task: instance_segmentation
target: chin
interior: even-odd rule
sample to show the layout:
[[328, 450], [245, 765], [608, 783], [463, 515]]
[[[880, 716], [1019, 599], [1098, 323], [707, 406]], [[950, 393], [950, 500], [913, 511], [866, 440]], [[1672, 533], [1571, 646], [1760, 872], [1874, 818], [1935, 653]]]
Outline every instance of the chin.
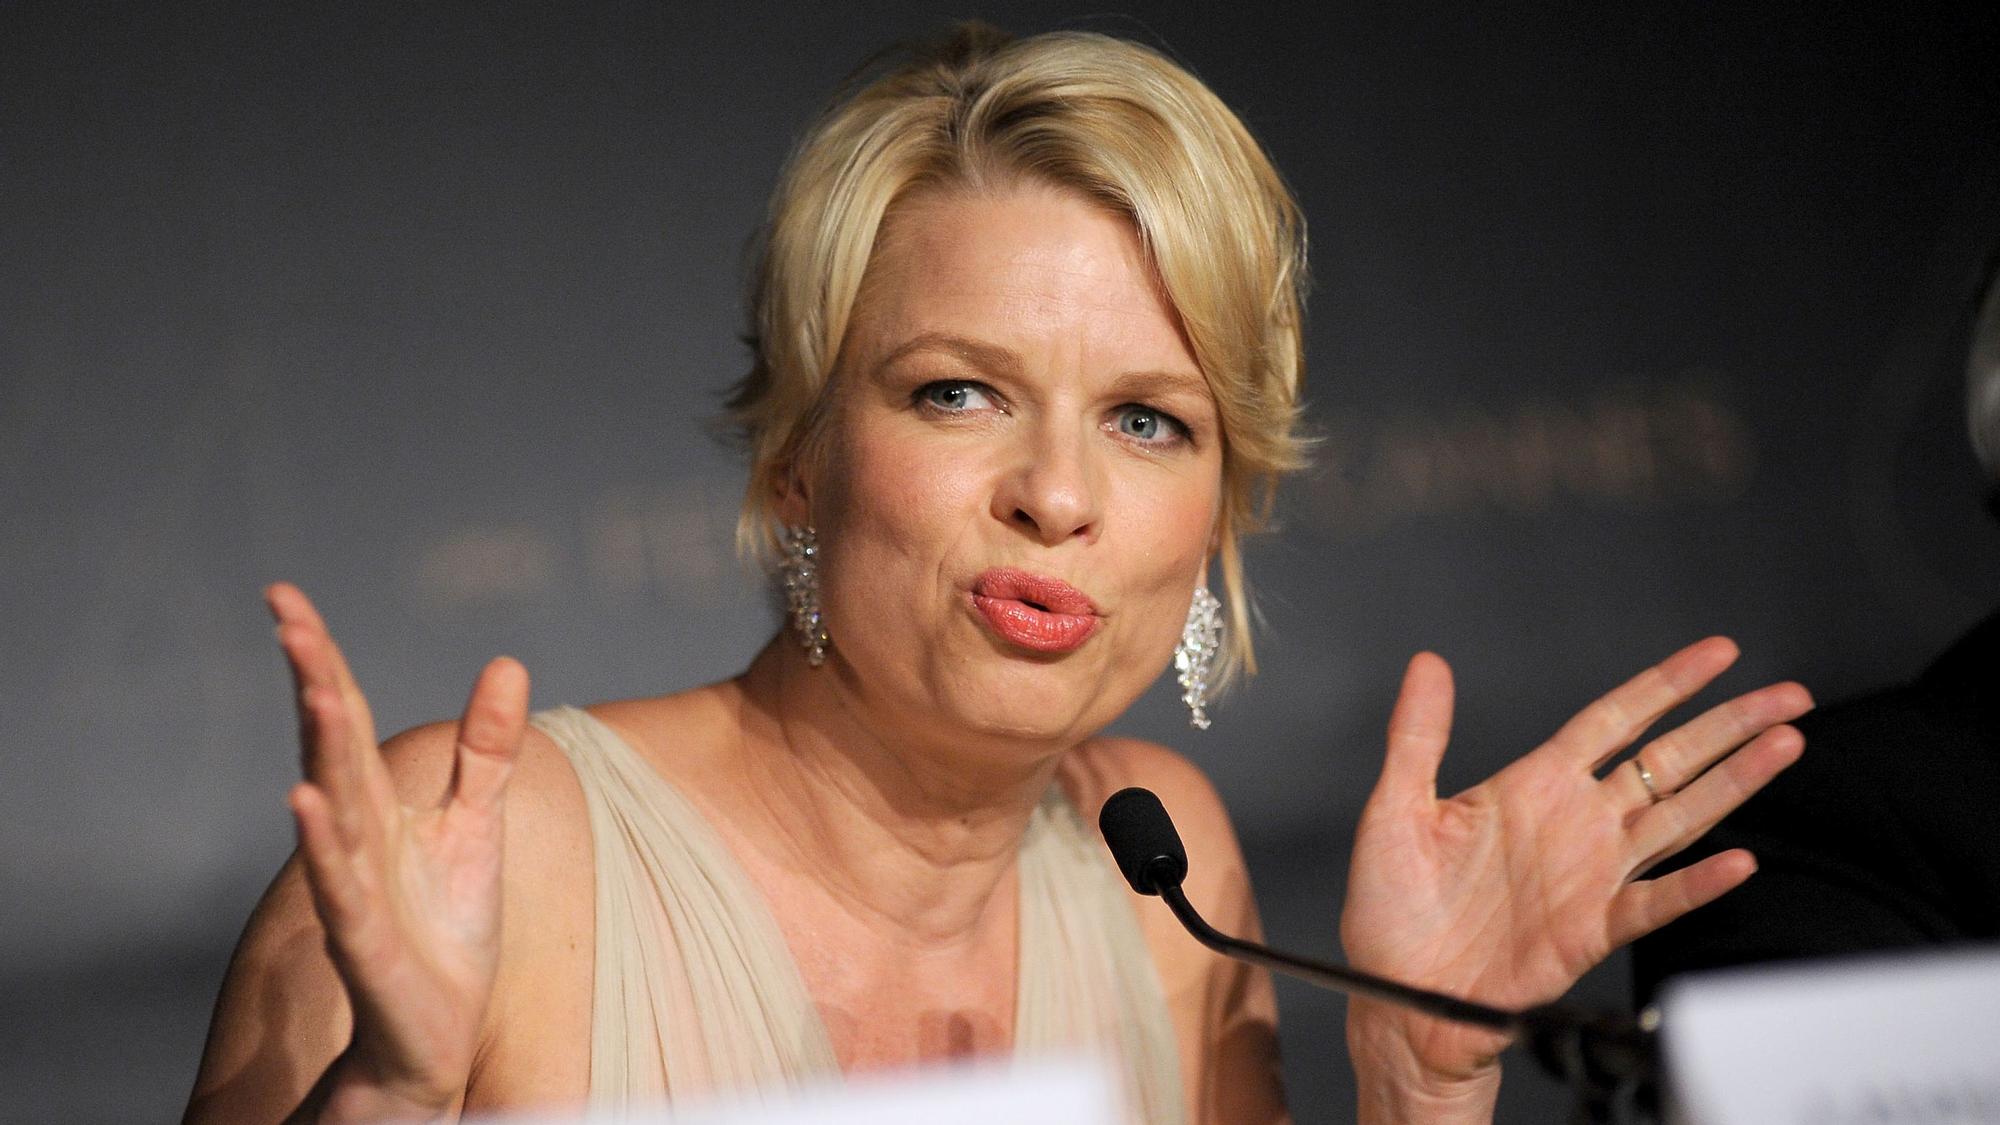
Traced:
[[1020, 716], [982, 715], [956, 715], [957, 725], [981, 741], [993, 743], [1013, 743], [1033, 745], [1056, 745], [1064, 748], [1083, 741], [1094, 732], [1087, 727], [1072, 723], [1053, 722], [1023, 722]]
[[981, 669], [985, 674], [959, 678], [947, 695], [952, 704], [939, 710], [967, 729], [987, 738], [1038, 742], [1081, 742], [1115, 719], [1123, 708], [1103, 713], [1108, 693], [1100, 677], [1087, 674], [1083, 668], [1066, 666], [1067, 661], [1014, 660], [1004, 667]]

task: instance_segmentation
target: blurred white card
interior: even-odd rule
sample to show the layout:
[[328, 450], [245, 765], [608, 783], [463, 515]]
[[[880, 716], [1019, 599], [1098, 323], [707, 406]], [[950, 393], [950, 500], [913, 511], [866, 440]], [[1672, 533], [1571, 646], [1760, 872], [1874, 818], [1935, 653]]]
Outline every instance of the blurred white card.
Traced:
[[1662, 1033], [1674, 1120], [1691, 1125], [1858, 1125], [2000, 1123], [2000, 947], [1854, 958], [1696, 974], [1674, 980], [1662, 995]]
[[596, 1125], [613, 1121], [665, 1125], [1014, 1125], [1117, 1125], [1113, 1088], [1104, 1068], [1077, 1061], [991, 1064], [934, 1068], [895, 1075], [871, 1076], [800, 1093], [781, 1104], [709, 1104], [697, 1108], [610, 1117], [537, 1114], [476, 1119], [482, 1125]]

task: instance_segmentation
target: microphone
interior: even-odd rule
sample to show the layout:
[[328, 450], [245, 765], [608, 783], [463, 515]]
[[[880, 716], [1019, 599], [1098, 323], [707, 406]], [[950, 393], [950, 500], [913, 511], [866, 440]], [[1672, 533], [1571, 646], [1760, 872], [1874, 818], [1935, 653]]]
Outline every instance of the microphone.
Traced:
[[1380, 977], [1352, 968], [1292, 954], [1218, 932], [1198, 914], [1180, 889], [1189, 868], [1185, 848], [1166, 810], [1152, 791], [1132, 786], [1109, 797], [1100, 812], [1100, 828], [1119, 868], [1136, 893], [1161, 897], [1184, 927], [1200, 943], [1217, 952], [1333, 991], [1387, 1001], [1439, 1018], [1521, 1036], [1545, 1068], [1574, 1087], [1584, 1108], [1601, 1108], [1621, 1117], [1644, 1109], [1634, 1100], [1649, 1097], [1657, 1066], [1657, 1011], [1649, 1009], [1639, 1017], [1583, 1011], [1554, 1003], [1521, 1010], [1502, 1009]]

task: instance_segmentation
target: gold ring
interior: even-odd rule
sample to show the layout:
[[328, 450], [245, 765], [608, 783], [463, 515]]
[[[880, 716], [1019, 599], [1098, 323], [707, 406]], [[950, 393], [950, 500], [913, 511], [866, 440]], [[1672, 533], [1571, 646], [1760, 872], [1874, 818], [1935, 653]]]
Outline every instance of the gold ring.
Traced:
[[1640, 781], [1652, 803], [1658, 804], [1664, 797], [1657, 788], [1653, 774], [1639, 755], [1635, 754], [1631, 761], [1634, 766]]

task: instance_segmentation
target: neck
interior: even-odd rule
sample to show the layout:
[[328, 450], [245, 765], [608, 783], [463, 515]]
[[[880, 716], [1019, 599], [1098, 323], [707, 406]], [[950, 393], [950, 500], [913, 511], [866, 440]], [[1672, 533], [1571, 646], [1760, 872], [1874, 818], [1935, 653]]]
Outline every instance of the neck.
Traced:
[[944, 946], [974, 939], [996, 915], [1031, 815], [1054, 778], [1064, 747], [997, 744], [990, 739], [930, 729], [908, 717], [876, 715], [853, 688], [852, 672], [835, 657], [813, 669], [783, 635], [769, 644], [739, 681], [747, 790], [769, 819], [770, 839], [778, 840], [779, 860], [811, 877], [863, 923], [903, 940]]

